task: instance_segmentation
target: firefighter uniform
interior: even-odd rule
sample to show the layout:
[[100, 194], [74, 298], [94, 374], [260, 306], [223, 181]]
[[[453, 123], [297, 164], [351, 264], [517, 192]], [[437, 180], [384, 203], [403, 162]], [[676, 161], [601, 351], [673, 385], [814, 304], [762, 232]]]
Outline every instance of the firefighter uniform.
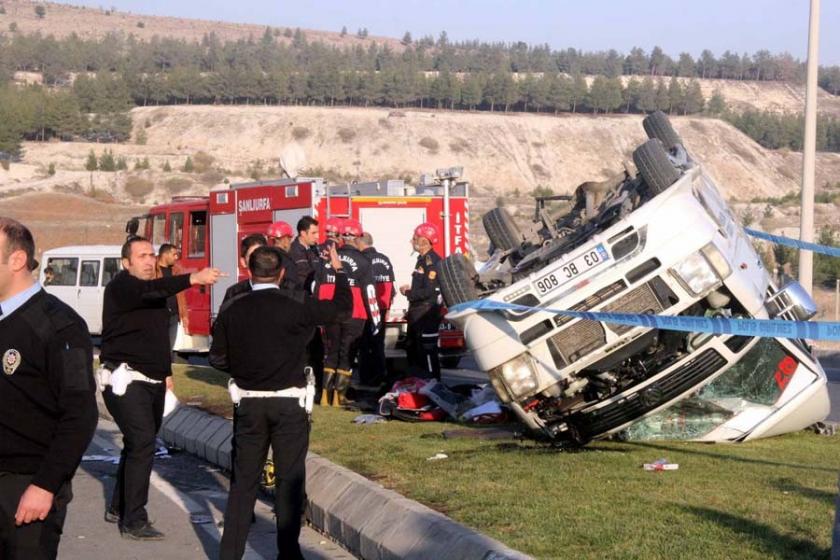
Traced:
[[[15, 560], [55, 558], [68, 504], [72, 497], [71, 479], [94, 433], [98, 418], [92, 369], [92, 346], [85, 322], [69, 307], [36, 284], [0, 302], [0, 358], [3, 372], [0, 376], [0, 407], [4, 412], [0, 417], [0, 558]], [[35, 519], [16, 526], [16, 514], [22, 496], [31, 486], [52, 493], [52, 506], [44, 521]]]
[[[325, 352], [321, 401], [321, 405], [341, 406], [352, 377], [353, 351], [365, 328], [367, 321], [371, 319], [371, 329], [378, 332], [380, 325], [380, 318], [370, 263], [354, 246], [342, 245], [338, 250], [338, 254], [349, 279], [353, 300], [353, 305], [351, 317], [342, 322], [324, 326], [324, 344]], [[324, 263], [321, 272], [321, 281], [318, 286], [318, 298], [322, 300], [332, 299], [335, 288], [336, 275], [329, 263]]]
[[409, 302], [407, 317], [408, 356], [409, 364], [418, 367], [430, 378], [440, 379], [440, 368], [437, 343], [439, 335], [438, 331], [441, 323], [442, 301], [438, 281], [438, 264], [441, 258], [433, 249], [417, 258], [410, 288], [405, 294]]
[[305, 498], [305, 460], [308, 448], [309, 430], [307, 416], [300, 399], [289, 395], [260, 398], [257, 393], [294, 390], [305, 387], [305, 347], [316, 325], [327, 325], [347, 316], [352, 306], [352, 298], [346, 274], [334, 271], [334, 300], [322, 302], [310, 297], [291, 298], [272, 284], [254, 284], [252, 292], [234, 298], [221, 310], [213, 329], [213, 340], [209, 358], [211, 365], [229, 373], [240, 390], [251, 393], [240, 400], [235, 410], [235, 444], [232, 479], [224, 520], [224, 531], [220, 546], [221, 560], [240, 559], [244, 554], [260, 477], [270, 444], [276, 471], [275, 490], [278, 558], [303, 559], [298, 541]]
[[[368, 385], [375, 385], [384, 381], [387, 375], [385, 349], [385, 329], [381, 327], [375, 335], [373, 327], [370, 323], [365, 329], [360, 345], [359, 358], [360, 377], [362, 383]], [[369, 247], [361, 252], [371, 262], [371, 269], [381, 320], [384, 324], [387, 320], [387, 313], [391, 306], [395, 296], [394, 285], [395, 277], [392, 263], [387, 256], [379, 252], [373, 247]]]

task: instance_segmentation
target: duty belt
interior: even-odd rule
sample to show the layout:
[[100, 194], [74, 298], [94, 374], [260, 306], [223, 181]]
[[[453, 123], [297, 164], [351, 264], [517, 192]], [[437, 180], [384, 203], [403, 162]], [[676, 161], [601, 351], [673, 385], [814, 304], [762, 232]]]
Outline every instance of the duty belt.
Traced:
[[162, 381], [151, 378], [132, 368], [127, 363], [122, 363], [114, 367], [114, 365], [109, 363], [102, 366], [96, 372], [96, 378], [99, 390], [104, 391], [106, 386], [111, 386], [113, 393], [118, 396], [124, 395], [127, 388], [131, 383], [136, 381], [154, 384], [161, 384]]

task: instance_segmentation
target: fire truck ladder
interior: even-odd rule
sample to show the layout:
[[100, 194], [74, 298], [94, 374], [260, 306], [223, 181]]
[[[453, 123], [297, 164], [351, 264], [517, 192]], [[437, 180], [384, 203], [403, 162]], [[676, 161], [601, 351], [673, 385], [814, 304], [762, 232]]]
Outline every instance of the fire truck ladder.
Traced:
[[[326, 206], [327, 214], [326, 218], [334, 217], [345, 218], [352, 218], [352, 197], [351, 184], [348, 183], [343, 185], [326, 186]], [[331, 200], [336, 197], [342, 198], [347, 197], [347, 213], [337, 214], [332, 213]], [[346, 189], [346, 192], [334, 193], [331, 196], [331, 191], [339, 188]]]

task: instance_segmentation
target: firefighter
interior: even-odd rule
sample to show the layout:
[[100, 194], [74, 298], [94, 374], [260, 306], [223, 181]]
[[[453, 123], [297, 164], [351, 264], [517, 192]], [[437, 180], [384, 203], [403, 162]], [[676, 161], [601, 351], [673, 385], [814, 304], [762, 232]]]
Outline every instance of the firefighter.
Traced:
[[307, 393], [308, 382], [304, 370], [304, 350], [313, 328], [346, 317], [352, 306], [349, 283], [335, 249], [331, 249], [331, 265], [335, 277], [335, 298], [331, 301], [317, 301], [296, 291], [288, 292], [301, 297], [299, 301], [285, 295], [278, 287], [283, 275], [282, 258], [275, 249], [262, 247], [254, 251], [249, 262], [254, 291], [233, 299], [221, 309], [213, 330], [213, 341], [209, 356], [210, 364], [232, 376], [231, 397], [236, 404], [235, 439], [230, 491], [224, 516], [224, 531], [220, 545], [220, 559], [227, 560], [242, 558], [245, 550], [260, 478], [270, 444], [276, 469], [275, 500], [277, 558], [303, 559], [298, 541], [305, 499], [305, 462], [309, 440], [309, 427], [307, 419], [314, 393]]
[[416, 227], [411, 241], [415, 251], [419, 254], [412, 276], [411, 285], [402, 285], [399, 290], [409, 300], [409, 308], [407, 314], [407, 336], [409, 365], [419, 367], [428, 378], [440, 379], [440, 368], [437, 344], [439, 327], [441, 322], [442, 301], [438, 281], [438, 264], [441, 259], [432, 246], [439, 241], [438, 229], [434, 224], [426, 222]]
[[[370, 262], [380, 316], [383, 325], [387, 320], [387, 313], [391, 306], [395, 297], [394, 282], [395, 278], [392, 264], [389, 258], [376, 250], [373, 246], [373, 239], [370, 233], [366, 232], [357, 240], [357, 246]], [[387, 379], [385, 348], [385, 328], [380, 328], [377, 334], [373, 335], [372, 325], [366, 325], [359, 349], [359, 361], [360, 379], [362, 384], [372, 386], [379, 385]]]
[[[336, 241], [338, 246], [338, 255], [348, 276], [353, 296], [353, 310], [350, 318], [340, 323], [325, 326], [325, 350], [324, 371], [321, 398], [321, 405], [343, 406], [352, 375], [353, 352], [368, 320], [371, 320], [371, 329], [377, 333], [380, 326], [380, 316], [369, 262], [356, 247], [356, 241], [363, 233], [361, 225], [357, 220], [347, 219], [337, 223], [339, 237]], [[335, 274], [330, 264], [326, 262], [322, 277], [323, 281], [319, 288], [319, 299], [331, 299], [335, 288]]]
[[85, 321], [68, 306], [42, 288], [31, 276], [38, 264], [34, 257], [35, 245], [31, 232], [20, 222], [0, 216], [0, 399], [0, 407], [4, 412], [0, 420], [0, 558], [15, 560], [52, 559], [56, 557], [68, 504], [72, 498], [71, 480], [94, 433], [98, 420], [92, 371], [92, 345]]
[[294, 289], [298, 289], [298, 275], [294, 260], [290, 254], [290, 250], [294, 236], [291, 226], [286, 221], [278, 221], [271, 224], [267, 231], [267, 238], [269, 246], [278, 248], [281, 252], [283, 258], [284, 278], [281, 287], [285, 288]]

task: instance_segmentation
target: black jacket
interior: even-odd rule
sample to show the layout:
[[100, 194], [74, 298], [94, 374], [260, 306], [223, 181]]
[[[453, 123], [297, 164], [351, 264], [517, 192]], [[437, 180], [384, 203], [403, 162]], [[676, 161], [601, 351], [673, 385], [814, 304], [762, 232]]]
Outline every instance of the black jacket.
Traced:
[[438, 268], [441, 257], [433, 250], [423, 256], [419, 256], [415, 265], [415, 269], [412, 274], [412, 280], [410, 289], [406, 294], [410, 306], [423, 305], [440, 305], [440, 290], [438, 280]]
[[316, 247], [305, 247], [300, 241], [299, 237], [292, 242], [289, 253], [291, 258], [295, 264], [297, 276], [297, 288], [309, 291], [316, 270], [320, 264], [320, 259]]
[[306, 383], [304, 372], [306, 347], [316, 326], [329, 324], [346, 319], [352, 308], [352, 299], [347, 275], [342, 272], [337, 274], [333, 300], [317, 300], [311, 297], [292, 298], [281, 289], [269, 289], [250, 292], [231, 300], [221, 310], [213, 328], [213, 340], [208, 361], [213, 367], [230, 373], [240, 388], [248, 390], [279, 390], [292, 387], [303, 387]]
[[167, 298], [190, 287], [190, 274], [185, 274], [145, 281], [135, 277], [123, 270], [117, 273], [105, 289], [103, 307], [103, 329], [101, 353], [101, 361], [118, 364], [124, 362], [133, 368], [154, 379], [163, 380], [171, 374], [171, 357], [169, 335], [169, 312], [167, 308]]
[[0, 358], [3, 362], [4, 373], [0, 374], [0, 455], [0, 472], [33, 474], [32, 483], [55, 494], [63, 483], [71, 479], [94, 433], [98, 419], [93, 374], [91, 341], [85, 322], [69, 307], [53, 296], [41, 290], [0, 322]]

